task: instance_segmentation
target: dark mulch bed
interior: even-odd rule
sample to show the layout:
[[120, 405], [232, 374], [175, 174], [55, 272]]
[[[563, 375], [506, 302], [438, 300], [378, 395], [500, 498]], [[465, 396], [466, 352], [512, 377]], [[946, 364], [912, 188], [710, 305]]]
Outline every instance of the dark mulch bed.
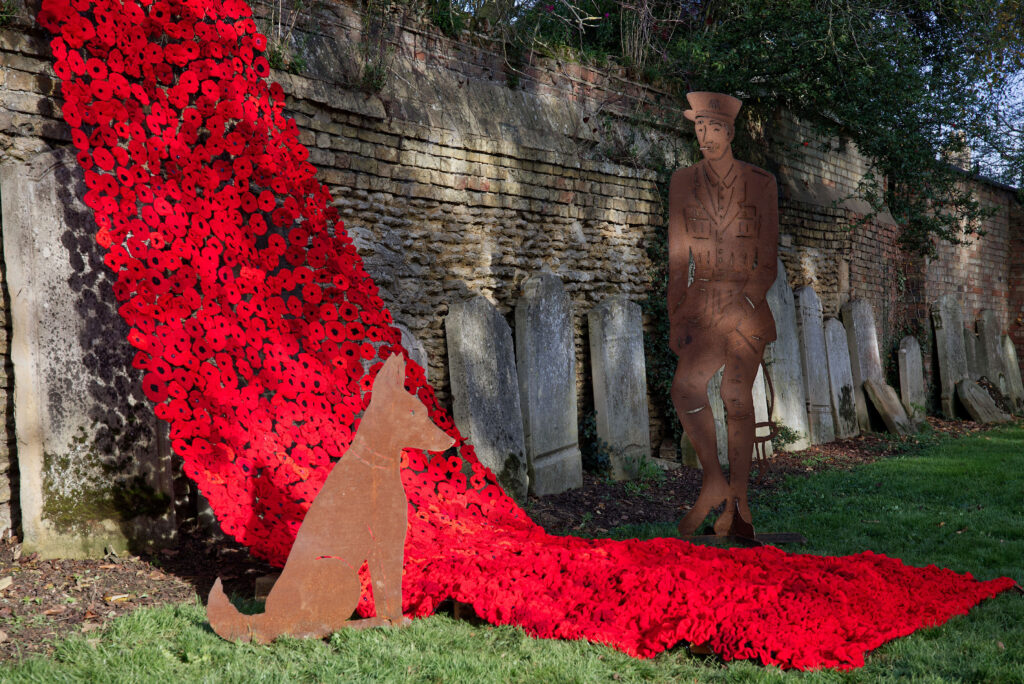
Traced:
[[[222, 538], [216, 539], [193, 521], [186, 521], [175, 547], [144, 556], [109, 557], [98, 560], [40, 560], [34, 555], [23, 556], [15, 539], [0, 544], [0, 661], [51, 652], [55, 641], [71, 632], [91, 632], [109, 620], [140, 607], [193, 601], [196, 593], [205, 598], [216, 577], [222, 577], [228, 592], [252, 596], [256, 578], [276, 571], [273, 567], [251, 558], [242, 546]], [[616, 483], [585, 473], [583, 488], [543, 499], [531, 498], [526, 507], [530, 515], [549, 531], [597, 537], [620, 525], [678, 520], [698, 495], [701, 472], [684, 467], [666, 473], [665, 478], [637, 483]], [[915, 447], [915, 439], [902, 440], [871, 434], [794, 453], [782, 453], [773, 458], [770, 468], [750, 486], [753, 494], [773, 491], [789, 476], [802, 476], [828, 469], [846, 469]], [[935, 432], [962, 436], [980, 430], [980, 425], [967, 421], [928, 419]]]
[[[697, 497], [701, 482], [701, 470], [683, 467], [665, 473], [665, 478], [641, 483], [613, 482], [603, 477], [584, 472], [583, 488], [539, 499], [531, 497], [526, 509], [534, 520], [553, 533], [569, 533], [581, 536], [599, 536], [622, 525], [680, 520]], [[972, 421], [950, 421], [928, 417], [933, 437], [895, 438], [885, 434], [873, 433], [814, 447], [801, 452], [778, 452], [770, 459], [769, 466], [753, 478], [749, 488], [752, 497], [776, 490], [788, 476], [804, 476], [823, 470], [846, 469], [919, 447], [922, 439], [932, 439], [940, 434], [960, 436], [979, 431], [985, 427]]]
[[221, 538], [216, 539], [191, 521], [179, 533], [176, 546], [146, 555], [83, 560], [39, 560], [36, 554], [21, 556], [20, 545], [9, 540], [0, 544], [0, 587], [10, 578], [10, 582], [0, 593], [0, 661], [52, 652], [55, 641], [71, 632], [87, 633], [100, 627], [108, 620], [128, 613], [139, 607], [193, 602], [197, 593], [205, 599], [216, 577], [222, 577], [227, 592], [252, 596], [256, 578], [277, 571], [272, 566], [252, 558], [243, 546]]

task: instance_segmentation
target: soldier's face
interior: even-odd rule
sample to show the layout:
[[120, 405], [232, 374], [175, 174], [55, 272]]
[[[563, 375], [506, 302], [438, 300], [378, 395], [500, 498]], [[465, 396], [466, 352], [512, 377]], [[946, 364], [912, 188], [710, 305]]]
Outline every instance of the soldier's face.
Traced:
[[695, 122], [695, 129], [701, 152], [706, 160], [716, 160], [722, 158], [730, 148], [732, 137], [732, 131], [728, 125], [715, 119], [704, 117], [698, 117]]

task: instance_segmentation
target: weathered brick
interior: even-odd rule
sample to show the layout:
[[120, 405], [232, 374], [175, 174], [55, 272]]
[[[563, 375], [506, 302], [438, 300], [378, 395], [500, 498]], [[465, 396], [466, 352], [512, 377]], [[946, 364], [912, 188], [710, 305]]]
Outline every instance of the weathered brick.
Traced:
[[[479, 131], [440, 130], [427, 122], [385, 118], [353, 106], [334, 107], [323, 83], [289, 76], [289, 93], [310, 92], [309, 99], [289, 98], [289, 113], [295, 117], [322, 180], [336, 190], [348, 224], [386, 245], [393, 234], [409, 240], [398, 274], [386, 255], [378, 257], [371, 242], [363, 251], [369, 273], [388, 278], [389, 308], [425, 341], [443, 398], [446, 394], [445, 346], [442, 320], [447, 303], [471, 291], [485, 291], [509, 311], [522, 275], [545, 264], [560, 273], [582, 312], [614, 290], [643, 298], [649, 287], [646, 245], [665, 230], [657, 172], [590, 158], [559, 130], [532, 131], [526, 142], [480, 136]], [[886, 340], [909, 320], [927, 321], [927, 301], [941, 294], [962, 289], [968, 315], [997, 299], [1003, 322], [1024, 345], [1024, 324], [1013, 327], [1011, 317], [1024, 310], [1024, 246], [1020, 206], [1002, 190], [985, 187], [982, 201], [999, 204], [1000, 214], [986, 222], [987, 238], [965, 248], [940, 247], [939, 256], [928, 265], [904, 257], [897, 248], [898, 230], [885, 223], [850, 229], [855, 216], [850, 208], [783, 199], [780, 210], [782, 256], [793, 279], [814, 284], [827, 311], [835, 312], [840, 304], [839, 262], [845, 260], [850, 290], [842, 295], [870, 297]], [[59, 121], [53, 87], [36, 75], [52, 76], [46, 43], [0, 31], [0, 102], [0, 153], [28, 155], [70, 135]], [[774, 162], [791, 178], [842, 196], [854, 189], [868, 167], [855, 148], [832, 139], [819, 149], [812, 125], [782, 116], [773, 134], [779, 143], [771, 152]], [[584, 113], [618, 98], [644, 112], [651, 91], [588, 68], [572, 66], [569, 77], [539, 63], [530, 67], [536, 87], [561, 104], [576, 101]], [[489, 69], [486, 51], [454, 51], [445, 38], [417, 34], [414, 48], [429, 56], [431, 68], [484, 80]], [[579, 371], [581, 407], [588, 406], [585, 370]], [[655, 417], [654, 435], [673, 417]], [[577, 345], [583, 346], [582, 317], [577, 317]], [[441, 256], [451, 268], [437, 269]], [[537, 97], [539, 109], [552, 101]]]

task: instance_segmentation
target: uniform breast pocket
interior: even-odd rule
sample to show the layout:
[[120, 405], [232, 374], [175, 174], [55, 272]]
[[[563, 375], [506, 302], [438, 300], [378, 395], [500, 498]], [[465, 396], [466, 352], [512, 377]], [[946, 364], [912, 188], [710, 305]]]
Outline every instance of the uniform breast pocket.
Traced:
[[691, 249], [691, 253], [694, 263], [697, 275], [705, 275], [709, 273], [713, 267], [712, 250], [709, 245], [708, 247]]
[[735, 253], [735, 270], [738, 272], [750, 272], [754, 267], [755, 250], [752, 242], [746, 242], [739, 245]]
[[758, 220], [756, 207], [751, 205], [742, 205], [740, 214], [737, 220], [737, 233], [738, 237], [747, 237], [756, 238], [758, 229]]
[[686, 229], [688, 234], [695, 238], [702, 239], [706, 239], [710, 237], [710, 220], [706, 213], [699, 207], [695, 206], [685, 207]]

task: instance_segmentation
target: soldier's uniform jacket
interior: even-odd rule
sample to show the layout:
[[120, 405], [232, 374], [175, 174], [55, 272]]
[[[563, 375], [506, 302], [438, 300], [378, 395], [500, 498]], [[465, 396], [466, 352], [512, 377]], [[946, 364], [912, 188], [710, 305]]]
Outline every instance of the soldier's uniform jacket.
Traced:
[[[673, 330], [686, 323], [708, 329], [715, 328], [716, 317], [730, 304], [739, 303], [750, 312], [736, 328], [742, 334], [770, 341], [775, 339], [775, 325], [764, 297], [775, 278], [778, 231], [778, 202], [776, 181], [771, 174], [753, 165], [734, 160], [728, 172], [720, 178], [706, 160], [677, 171], [672, 178], [670, 192], [668, 306]], [[687, 286], [691, 259], [693, 264], [693, 282]]]

